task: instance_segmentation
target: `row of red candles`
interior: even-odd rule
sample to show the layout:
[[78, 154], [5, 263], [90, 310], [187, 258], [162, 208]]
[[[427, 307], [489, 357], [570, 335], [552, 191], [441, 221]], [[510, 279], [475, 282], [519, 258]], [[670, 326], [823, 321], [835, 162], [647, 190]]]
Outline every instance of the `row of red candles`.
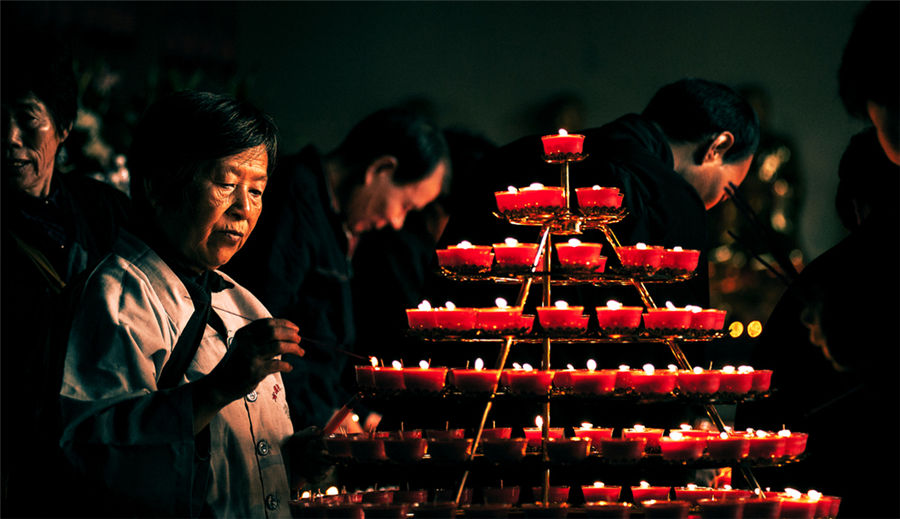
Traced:
[[[651, 308], [646, 311], [641, 307], [613, 306], [597, 306], [595, 310], [599, 329], [619, 333], [632, 333], [640, 327], [642, 320], [647, 330], [673, 330], [718, 331], [724, 328], [726, 312], [722, 310], [695, 307], [677, 308]], [[513, 331], [531, 332], [535, 316], [523, 315], [521, 307], [460, 308], [453, 307], [432, 309], [423, 304], [421, 308], [407, 309], [408, 323], [412, 329], [420, 331], [439, 330], [447, 332], [463, 332], [475, 330], [498, 333]], [[544, 329], [587, 330], [590, 315], [584, 315], [584, 307], [561, 305], [536, 308], [538, 321]]]
[[[567, 503], [583, 503], [586, 509], [630, 511], [635, 504], [644, 509], [668, 509], [686, 514], [691, 506], [703, 511], [721, 512], [716, 517], [791, 518], [811, 519], [836, 517], [840, 508], [841, 498], [837, 496], [826, 496], [813, 490], [805, 495], [787, 488], [785, 492], [767, 493], [765, 499], [757, 498], [752, 491], [743, 489], [699, 487], [695, 485], [681, 487], [655, 486], [644, 482], [639, 486], [624, 487], [630, 490], [630, 496], [623, 494], [621, 486], [609, 486], [597, 482], [580, 487], [555, 486], [549, 487], [548, 504], [567, 507]], [[323, 495], [305, 495], [293, 504], [314, 507], [405, 505], [414, 507], [403, 511], [415, 514], [416, 508], [421, 507], [423, 512], [429, 507], [447, 507], [453, 497], [449, 490], [435, 489], [433, 501], [429, 501], [429, 490], [371, 489], [364, 491]], [[483, 487], [478, 489], [481, 502], [488, 506], [512, 506], [521, 503], [525, 506], [539, 505], [543, 487], [531, 487], [533, 502], [525, 502], [522, 498], [521, 486]], [[467, 507], [472, 505], [474, 489], [466, 487], [460, 497], [460, 506]]]
[[771, 384], [772, 371], [725, 368], [718, 370], [651, 370], [649, 366], [641, 370], [626, 369], [570, 370], [504, 370], [501, 376], [499, 370], [487, 369], [466, 369], [431, 367], [426, 368], [418, 367], [401, 368], [389, 367], [356, 366], [356, 378], [360, 388], [387, 391], [408, 390], [437, 392], [443, 390], [447, 384], [461, 391], [478, 393], [491, 392], [500, 375], [500, 387], [508, 388], [512, 392], [539, 394], [549, 394], [552, 388], [590, 394], [608, 394], [618, 390], [628, 390], [644, 394], [667, 394], [677, 389], [681, 392], [691, 394], [705, 394], [726, 393], [739, 395], [754, 392], [767, 392]]
[[[510, 269], [523, 269], [531, 266], [537, 254], [538, 243], [519, 243], [510, 238], [504, 243], [489, 245], [475, 245], [465, 242], [436, 251], [440, 265], [451, 270], [461, 269], [486, 271], [490, 269], [495, 262], [498, 267]], [[681, 272], [692, 272], [697, 268], [700, 254], [699, 250], [675, 248], [666, 249], [660, 246], [648, 246], [640, 244], [632, 246], [620, 246], [615, 249], [623, 266], [644, 268], [649, 270], [666, 269]], [[566, 268], [591, 270], [598, 273], [604, 270], [607, 258], [602, 255], [603, 245], [599, 243], [586, 243], [573, 239], [566, 243], [555, 244], [556, 255], [561, 265]]]
[[[546, 187], [540, 184], [533, 184], [527, 187], [517, 188], [511, 186], [508, 190], [495, 192], [495, 198], [499, 212], [504, 213], [514, 211], [527, 211], [533, 209], [557, 208], [561, 209], [566, 207], [566, 196], [562, 187]], [[590, 187], [575, 188], [575, 192], [578, 205], [581, 209], [589, 211], [596, 208], [618, 209], [622, 206], [623, 195], [616, 187], [608, 187], [594, 186]]]

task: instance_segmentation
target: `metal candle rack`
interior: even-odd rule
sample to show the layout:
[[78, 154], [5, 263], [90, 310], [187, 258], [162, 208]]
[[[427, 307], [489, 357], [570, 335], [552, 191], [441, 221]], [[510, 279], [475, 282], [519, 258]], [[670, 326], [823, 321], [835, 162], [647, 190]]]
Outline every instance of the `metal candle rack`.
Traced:
[[[541, 226], [541, 237], [536, 255], [530, 267], [530, 275], [524, 277], [516, 302], [516, 307], [522, 307], [528, 298], [533, 280], [537, 277], [542, 278], [542, 305], [551, 306], [551, 263], [552, 235], [569, 235], [580, 234], [587, 229], [600, 229], [618, 256], [619, 241], [608, 224], [618, 222], [626, 215], [623, 211], [612, 212], [608, 215], [577, 215], [572, 209], [569, 167], [570, 163], [583, 161], [587, 154], [571, 154], [542, 157], [548, 164], [560, 164], [560, 179], [565, 205], [563, 211], [544, 215], [507, 218], [514, 225]], [[480, 421], [468, 460], [472, 460], [481, 441], [482, 433], [493, 404], [511, 347], [516, 340], [514, 336], [507, 336], [504, 341], [496, 363], [497, 375]], [[550, 400], [543, 403], [542, 418], [542, 460], [548, 462], [547, 446], [550, 427]], [[675, 338], [664, 339], [679, 368], [691, 371], [692, 367]], [[643, 281], [632, 279], [630, 283], [638, 292], [646, 308], [653, 309], [657, 307]], [[764, 497], [763, 490], [747, 464], [742, 461], [739, 466], [743, 476], [760, 497]], [[725, 432], [725, 424], [714, 404], [705, 403], [703, 409], [720, 432]], [[550, 370], [550, 354], [552, 339], [544, 336], [541, 365], [544, 370]], [[550, 469], [547, 464], [543, 474], [542, 491], [542, 503], [549, 503]], [[461, 479], [454, 503], [459, 504], [469, 473], [467, 468]]]

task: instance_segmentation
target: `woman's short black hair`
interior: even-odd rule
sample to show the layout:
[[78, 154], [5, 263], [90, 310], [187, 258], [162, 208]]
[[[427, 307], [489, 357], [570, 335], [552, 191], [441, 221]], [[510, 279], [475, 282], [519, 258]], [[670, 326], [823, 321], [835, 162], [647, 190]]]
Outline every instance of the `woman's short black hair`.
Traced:
[[188, 188], [199, 174], [210, 170], [216, 161], [264, 144], [268, 156], [268, 173], [273, 171], [277, 149], [277, 129], [272, 118], [251, 104], [222, 95], [207, 92], [181, 91], [161, 99], [148, 108], [135, 130], [131, 149], [127, 159], [131, 177], [131, 192], [137, 219], [142, 219], [152, 215], [150, 199], [164, 207], [180, 207]]
[[338, 159], [349, 174], [349, 186], [357, 185], [363, 182], [365, 172], [368, 166], [379, 157], [388, 155], [396, 157], [398, 164], [392, 179], [395, 184], [401, 185], [408, 184], [422, 180], [443, 160], [448, 160], [449, 154], [448, 147], [441, 130], [427, 118], [414, 111], [404, 108], [392, 107], [380, 110], [366, 117], [353, 127], [340, 145], [330, 155]]
[[2, 41], [2, 59], [4, 72], [0, 78], [0, 92], [4, 106], [33, 94], [48, 108], [58, 134], [62, 134], [71, 128], [77, 118], [78, 104], [78, 89], [73, 67], [72, 57], [68, 50], [68, 46], [59, 38], [51, 35], [41, 36], [40, 41], [23, 44], [17, 42], [14, 34], [4, 34]]
[[658, 124], [669, 139], [678, 142], [703, 142], [724, 131], [730, 131], [736, 140], [723, 157], [725, 162], [735, 162], [745, 159], [756, 151], [759, 141], [759, 121], [753, 109], [746, 100], [731, 88], [723, 84], [703, 79], [687, 78], [667, 85], [658, 90], [644, 110], [642, 115]]
[[861, 119], [868, 119], [867, 102], [872, 101], [896, 111], [900, 101], [900, 45], [898, 41], [898, 20], [900, 20], [900, 3], [893, 1], [873, 1], [865, 5], [857, 16], [853, 30], [844, 49], [838, 75], [839, 95], [848, 113]]

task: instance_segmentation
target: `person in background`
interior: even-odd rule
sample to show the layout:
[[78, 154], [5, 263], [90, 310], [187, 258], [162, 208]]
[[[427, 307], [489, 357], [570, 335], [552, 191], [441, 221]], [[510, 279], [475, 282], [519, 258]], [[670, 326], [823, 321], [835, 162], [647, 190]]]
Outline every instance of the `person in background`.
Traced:
[[[78, 112], [78, 93], [72, 62], [63, 41], [49, 36], [22, 45], [13, 30], [4, 31], [2, 49], [4, 71], [0, 93], [2, 97], [2, 265], [0, 269], [2, 342], [2, 420], [5, 425], [2, 437], [3, 513], [10, 516], [28, 516], [44, 512], [36, 510], [33, 504], [44, 499], [46, 468], [57, 465], [53, 422], [57, 394], [45, 388], [58, 388], [49, 375], [61, 359], [61, 354], [49, 341], [47, 331], [52, 328], [65, 287], [83, 271], [100, 260], [110, 247], [127, 218], [129, 199], [111, 187], [76, 174], [62, 174], [60, 155]], [[32, 448], [21, 449], [21, 438], [28, 438]]]
[[[226, 269], [259, 296], [274, 315], [294, 321], [305, 331], [307, 356], [303, 363], [293, 363], [294, 370], [285, 376], [285, 388], [295, 426], [324, 425], [348, 402], [356, 380], [347, 358], [367, 352], [355, 352], [356, 335], [354, 326], [351, 261], [363, 232], [389, 227], [401, 229], [409, 211], [422, 209], [439, 195], [450, 174], [447, 144], [439, 129], [426, 119], [406, 109], [388, 108], [373, 113], [355, 125], [336, 149], [323, 155], [313, 144], [279, 161], [279, 173], [265, 196], [266, 211], [254, 236]], [[379, 418], [374, 412], [367, 418], [365, 408], [355, 407], [363, 423], [373, 427]]]
[[60, 444], [78, 479], [64, 483], [78, 488], [77, 500], [65, 505], [88, 516], [211, 517], [290, 517], [290, 491], [321, 473], [324, 446], [320, 434], [311, 430], [294, 434], [280, 373], [291, 369], [284, 356], [303, 356], [298, 326], [284, 319], [275, 319], [251, 293], [218, 270], [243, 246], [256, 224], [278, 146], [274, 121], [251, 105], [212, 93], [185, 91], [167, 96], [150, 107], [136, 129], [130, 156], [133, 177], [134, 233], [123, 232], [108, 255], [78, 286], [69, 309], [70, 325], [60, 394], [63, 431]]

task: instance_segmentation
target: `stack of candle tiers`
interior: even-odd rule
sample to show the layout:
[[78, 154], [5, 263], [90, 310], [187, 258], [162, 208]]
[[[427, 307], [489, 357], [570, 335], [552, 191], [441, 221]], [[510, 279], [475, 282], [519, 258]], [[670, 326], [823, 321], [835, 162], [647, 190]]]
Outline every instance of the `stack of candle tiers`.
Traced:
[[615, 249], [621, 264], [621, 272], [629, 276], [642, 277], [650, 276], [656, 273], [659, 269], [664, 251], [663, 247], [657, 246], [648, 246], [642, 243], [639, 243], [633, 246], [620, 246]]
[[518, 188], [510, 186], [507, 191], [499, 191], [494, 193], [497, 204], [498, 212], [505, 217], [513, 221], [523, 219], [541, 220], [556, 217], [566, 212], [567, 208], [565, 193], [561, 187], [547, 187], [538, 183], [534, 183], [526, 187]]
[[484, 273], [490, 271], [494, 257], [492, 246], [474, 245], [467, 241], [462, 241], [458, 245], [436, 250], [440, 266], [452, 272], [460, 274], [473, 274]]
[[598, 243], [583, 243], [576, 238], [572, 238], [567, 243], [555, 244], [557, 258], [563, 271], [577, 273], [602, 273], [605, 267], [607, 258], [602, 255], [602, 244]]
[[543, 329], [552, 335], [565, 336], [574, 336], [583, 335], [587, 330], [589, 317], [582, 314], [585, 307], [579, 306], [570, 306], [564, 301], [557, 301], [553, 307], [537, 307], [538, 320]]
[[575, 190], [579, 211], [585, 216], [602, 216], [619, 213], [622, 205], [623, 195], [618, 188], [612, 187], [603, 187], [596, 185], [592, 187], [575, 188]]
[[525, 272], [533, 266], [538, 253], [538, 244], [534, 243], [520, 243], [514, 238], [508, 238], [502, 243], [493, 243], [494, 262], [495, 260], [494, 271], [498, 273], [516, 273]]

